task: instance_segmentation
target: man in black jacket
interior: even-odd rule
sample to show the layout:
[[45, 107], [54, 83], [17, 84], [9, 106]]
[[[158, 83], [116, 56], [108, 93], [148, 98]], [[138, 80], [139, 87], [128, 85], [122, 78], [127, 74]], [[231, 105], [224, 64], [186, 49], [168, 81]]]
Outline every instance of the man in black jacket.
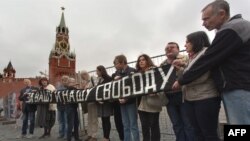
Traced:
[[[34, 131], [35, 113], [37, 109], [37, 106], [34, 104], [29, 104], [25, 102], [29, 99], [28, 94], [29, 92], [38, 90], [37, 88], [32, 86], [31, 83], [32, 82], [28, 79], [24, 79], [24, 82], [25, 88], [23, 88], [20, 92], [19, 100], [22, 101], [22, 110], [24, 118], [23, 119], [22, 131], [21, 138], [32, 138], [33, 136]], [[30, 120], [29, 133], [29, 135], [27, 135], [28, 121], [29, 120]]]
[[217, 30], [216, 35], [210, 47], [206, 51], [205, 53], [173, 86], [174, 89], [178, 88], [181, 85], [187, 84], [191, 82], [196, 79], [209, 70], [211, 70], [212, 75], [215, 82], [222, 95], [223, 100], [227, 117], [229, 124], [250, 124], [250, 109], [249, 111], [250, 103], [250, 58], [250, 22], [245, 20], [239, 15], [230, 18], [230, 9], [229, 5], [226, 1], [222, 0], [216, 0], [205, 7], [202, 11], [202, 16], [203, 24], [209, 31], [215, 29]]
[[[124, 129], [122, 121], [121, 111], [120, 104], [119, 100], [114, 100], [113, 104], [112, 102], [114, 110], [113, 113], [114, 111], [114, 120], [115, 124], [120, 140], [123, 141], [124, 139]], [[118, 64], [115, 59], [114, 62], [113, 62], [116, 69], [115, 73], [113, 73], [111, 77], [112, 77], [112, 80], [118, 80], [122, 78], [123, 77], [119, 75], [121, 75], [119, 70], [116, 70], [120, 68], [116, 68], [119, 66], [117, 66]]]

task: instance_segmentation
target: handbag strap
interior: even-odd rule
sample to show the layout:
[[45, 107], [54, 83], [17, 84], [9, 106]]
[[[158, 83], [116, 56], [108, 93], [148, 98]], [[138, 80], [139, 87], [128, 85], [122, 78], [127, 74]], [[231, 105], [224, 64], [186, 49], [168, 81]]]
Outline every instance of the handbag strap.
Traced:
[[95, 85], [92, 75], [90, 78], [92, 85], [92, 86], [96, 86]]

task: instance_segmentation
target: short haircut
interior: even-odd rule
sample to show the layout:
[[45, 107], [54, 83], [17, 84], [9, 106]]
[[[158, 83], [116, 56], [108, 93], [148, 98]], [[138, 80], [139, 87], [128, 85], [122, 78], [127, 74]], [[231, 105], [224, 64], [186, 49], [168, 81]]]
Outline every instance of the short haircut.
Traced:
[[25, 80], [24, 78], [24, 83], [31, 84], [31, 80], [26, 78]]
[[71, 78], [67, 75], [63, 75], [61, 78], [61, 80], [65, 80], [69, 81], [69, 78]]
[[75, 78], [70, 77], [69, 79], [69, 83], [76, 83], [76, 82]]
[[168, 44], [172, 44], [176, 45], [176, 46], [178, 49], [179, 51], [179, 47], [178, 43], [174, 42], [168, 42]]
[[118, 61], [118, 63], [122, 63], [127, 64], [127, 59], [125, 55], [121, 54], [122, 55], [117, 55], [114, 60], [113, 63], [115, 64], [116, 61]]
[[89, 73], [85, 70], [83, 70], [80, 72], [81, 78], [84, 79], [82, 76], [84, 74], [86, 74], [87, 75], [87, 79], [91, 78], [90, 77]]
[[68, 80], [69, 85], [71, 83], [72, 83], [76, 84], [76, 82], [75, 78], [70, 77]]
[[221, 9], [225, 11], [227, 16], [230, 16], [230, 7], [228, 2], [224, 0], [216, 0], [210, 3], [202, 9], [202, 12], [206, 10], [207, 8], [211, 6], [213, 10], [213, 13], [216, 14], [220, 11], [218, 10], [222, 10]]
[[190, 42], [193, 46], [192, 45], [192, 50], [195, 54], [196, 53], [202, 50], [203, 47], [208, 47], [210, 46], [210, 42], [208, 37], [206, 33], [203, 31], [196, 31], [198, 32], [189, 33], [191, 34], [187, 35], [187, 37], [186, 37], [188, 42]]

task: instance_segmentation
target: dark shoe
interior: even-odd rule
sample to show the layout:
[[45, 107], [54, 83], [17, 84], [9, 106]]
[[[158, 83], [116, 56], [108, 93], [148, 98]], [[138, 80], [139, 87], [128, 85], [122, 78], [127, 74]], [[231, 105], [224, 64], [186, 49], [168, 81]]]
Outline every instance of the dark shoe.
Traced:
[[86, 141], [90, 141], [91, 137], [92, 136], [88, 136], [85, 140]]
[[43, 134], [43, 135], [38, 138], [41, 139], [42, 139], [46, 137], [46, 134]]
[[88, 140], [91, 141], [97, 141], [97, 138], [94, 138], [92, 137]]
[[101, 141], [110, 141], [110, 139], [103, 138], [103, 140]]
[[65, 137], [63, 136], [58, 136], [57, 139], [63, 139]]

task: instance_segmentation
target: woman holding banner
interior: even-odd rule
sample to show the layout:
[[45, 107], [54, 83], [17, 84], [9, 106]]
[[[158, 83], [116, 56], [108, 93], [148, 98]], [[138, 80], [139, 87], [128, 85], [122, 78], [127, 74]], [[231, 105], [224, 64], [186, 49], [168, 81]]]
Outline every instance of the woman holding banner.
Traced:
[[[50, 136], [51, 128], [54, 126], [55, 122], [56, 112], [55, 114], [56, 108], [56, 104], [52, 104], [47, 103], [49, 104], [39, 104], [37, 108], [37, 118], [38, 124], [39, 126], [44, 128], [44, 132], [42, 136], [38, 138], [40, 138], [41, 139], [46, 137], [47, 135], [48, 137]], [[47, 78], [42, 78], [39, 80], [40, 90], [45, 90], [54, 91], [56, 90], [54, 86], [50, 84]]]
[[[87, 104], [88, 118], [88, 123], [87, 130], [88, 138], [84, 141], [97, 141], [98, 124], [97, 107], [97, 103], [95, 102], [88, 102]], [[81, 87], [84, 89], [88, 89], [94, 87], [96, 84], [96, 77], [90, 76], [88, 72], [86, 70], [82, 70], [81, 73], [82, 83]]]
[[[213, 80], [212, 80], [210, 71], [208, 71], [199, 78], [186, 85], [183, 85], [182, 89], [185, 102], [186, 106], [186, 110], [187, 116], [185, 117], [192, 125], [194, 127], [196, 136], [198, 141], [219, 141], [217, 130], [219, 112], [220, 108], [220, 104], [221, 100]], [[185, 46], [189, 56], [189, 60], [188, 64], [185, 68], [183, 73], [189, 70], [192, 65], [201, 57], [202, 57], [208, 46], [210, 46], [209, 39], [207, 35], [204, 31], [200, 31], [189, 34], [186, 38], [186, 42]], [[180, 61], [176, 60], [173, 63], [173, 65], [178, 66], [184, 65]], [[175, 82], [173, 86], [174, 87], [179, 82]]]
[[[160, 105], [161, 101], [159, 94], [155, 93], [151, 94], [150, 94], [142, 96], [141, 99], [139, 103], [138, 112], [140, 117], [142, 130], [143, 140], [144, 141], [160, 141], [160, 134], [159, 119], [159, 115], [162, 109], [162, 105]], [[145, 54], [143, 54], [139, 56], [137, 60], [136, 67], [137, 71], [140, 72], [144, 73], [146, 71], [151, 69], [155, 67], [154, 63], [153, 62], [149, 56]]]
[[[113, 113], [112, 103], [109, 101], [99, 101], [97, 106], [98, 116], [101, 117], [103, 129], [104, 138], [103, 141], [109, 141], [109, 139], [111, 127], [110, 117]], [[96, 72], [99, 80], [98, 83], [98, 85], [106, 83], [113, 81], [112, 80], [111, 76], [108, 75], [106, 70], [104, 66], [100, 65], [98, 66], [97, 67]]]

